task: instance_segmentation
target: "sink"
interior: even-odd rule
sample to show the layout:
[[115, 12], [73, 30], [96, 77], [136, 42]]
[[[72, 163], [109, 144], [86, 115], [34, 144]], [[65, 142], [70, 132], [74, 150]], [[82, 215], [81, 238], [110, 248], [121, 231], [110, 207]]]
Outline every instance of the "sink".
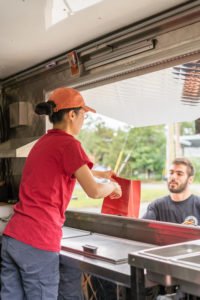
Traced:
[[188, 243], [188, 244], [175, 245], [171, 246], [167, 246], [160, 249], [159, 248], [145, 251], [145, 254], [156, 256], [162, 258], [168, 258], [180, 256], [191, 254], [195, 253], [200, 252], [200, 245]]
[[176, 259], [179, 261], [183, 263], [186, 263], [192, 265], [197, 265], [195, 266], [200, 267], [200, 254], [192, 256], [188, 257]]

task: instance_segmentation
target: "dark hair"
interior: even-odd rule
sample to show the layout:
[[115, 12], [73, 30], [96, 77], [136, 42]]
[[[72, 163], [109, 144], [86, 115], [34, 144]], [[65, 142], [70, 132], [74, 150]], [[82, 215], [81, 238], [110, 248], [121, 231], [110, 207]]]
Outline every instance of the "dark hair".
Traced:
[[44, 114], [49, 116], [49, 118], [50, 122], [54, 124], [62, 121], [64, 114], [72, 110], [74, 110], [75, 114], [78, 114], [79, 111], [82, 107], [71, 108], [59, 110], [58, 112], [54, 112], [53, 110], [56, 106], [54, 102], [55, 101], [46, 101], [48, 102], [43, 102], [36, 105], [35, 109], [35, 113], [36, 113], [39, 115], [44, 115]]
[[186, 166], [187, 168], [189, 178], [190, 176], [194, 176], [195, 172], [194, 167], [190, 160], [186, 158], [182, 157], [180, 158], [175, 158], [172, 162], [172, 164], [178, 165], [182, 164]]

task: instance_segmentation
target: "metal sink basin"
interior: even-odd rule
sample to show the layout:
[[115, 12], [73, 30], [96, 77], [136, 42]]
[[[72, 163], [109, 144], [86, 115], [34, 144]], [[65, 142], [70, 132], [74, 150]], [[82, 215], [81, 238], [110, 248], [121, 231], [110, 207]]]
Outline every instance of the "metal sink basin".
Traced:
[[158, 249], [160, 248], [145, 251], [145, 254], [162, 258], [169, 258], [181, 256], [188, 255], [194, 253], [200, 252], [200, 245], [193, 243], [187, 243], [189, 244], [184, 244], [178, 245], [168, 246], [161, 249]]
[[199, 268], [200, 268], [200, 254], [192, 256], [187, 257], [183, 258], [181, 258], [177, 259], [177, 261], [188, 264], [194, 266], [194, 265]]

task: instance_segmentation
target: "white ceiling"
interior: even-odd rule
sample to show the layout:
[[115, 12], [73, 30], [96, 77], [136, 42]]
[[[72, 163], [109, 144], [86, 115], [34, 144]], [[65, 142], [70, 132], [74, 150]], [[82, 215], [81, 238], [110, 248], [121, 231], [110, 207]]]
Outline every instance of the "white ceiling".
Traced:
[[80, 45], [103, 35], [125, 26], [188, 1], [184, 0], [169, 0], [165, 1], [161, 0], [0, 0], [0, 80], [9, 76], [71, 49], [74, 49]]

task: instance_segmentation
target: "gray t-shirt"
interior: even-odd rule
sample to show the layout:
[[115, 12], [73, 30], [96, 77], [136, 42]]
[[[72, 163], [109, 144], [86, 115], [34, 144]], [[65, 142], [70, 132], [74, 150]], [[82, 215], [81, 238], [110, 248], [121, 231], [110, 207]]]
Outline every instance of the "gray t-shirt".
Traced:
[[181, 224], [183, 223], [189, 225], [200, 225], [200, 197], [192, 194], [190, 197], [185, 200], [179, 202], [173, 201], [169, 195], [158, 199], [149, 204], [147, 211], [142, 218], [145, 219], [155, 220], [159, 221], [177, 223]]

